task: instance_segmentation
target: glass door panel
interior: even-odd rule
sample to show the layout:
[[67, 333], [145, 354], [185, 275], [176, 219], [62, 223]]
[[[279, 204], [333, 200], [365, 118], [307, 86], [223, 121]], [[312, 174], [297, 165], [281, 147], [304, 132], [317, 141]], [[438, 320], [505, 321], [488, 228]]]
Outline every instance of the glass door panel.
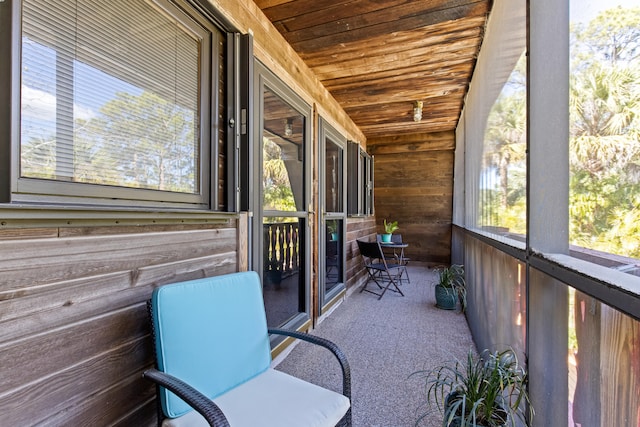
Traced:
[[325, 262], [325, 272], [324, 295], [328, 293], [338, 285], [344, 282], [344, 267], [343, 254], [344, 250], [343, 229], [344, 220], [340, 219], [331, 219], [326, 221], [327, 235], [326, 241]]
[[343, 178], [342, 174], [343, 170], [344, 155], [343, 148], [338, 145], [327, 138], [325, 145], [325, 206], [326, 212], [339, 213], [343, 211]]
[[301, 230], [305, 229], [304, 220], [296, 218], [282, 218], [264, 217], [263, 222], [263, 251], [264, 255], [263, 278], [263, 291], [268, 325], [273, 327], [282, 325], [305, 310], [305, 300], [304, 277], [300, 255], [300, 248], [305, 246], [300, 244]]
[[320, 267], [323, 272], [320, 277], [319, 284], [319, 309], [321, 314], [336, 295], [345, 289], [344, 280], [344, 272], [345, 258], [344, 254], [346, 214], [345, 185], [345, 148], [346, 142], [343, 137], [321, 120], [320, 125], [321, 156], [320, 185], [320, 192], [321, 208], [323, 215], [323, 225], [320, 237], [320, 257], [325, 260]]
[[262, 160], [262, 253], [263, 288], [268, 325], [272, 327], [282, 326], [306, 311], [306, 302], [307, 294], [305, 275], [304, 236], [306, 228], [304, 143], [305, 139], [305, 116], [298, 111], [269, 88], [265, 86], [262, 93], [263, 99], [262, 132], [261, 136]]

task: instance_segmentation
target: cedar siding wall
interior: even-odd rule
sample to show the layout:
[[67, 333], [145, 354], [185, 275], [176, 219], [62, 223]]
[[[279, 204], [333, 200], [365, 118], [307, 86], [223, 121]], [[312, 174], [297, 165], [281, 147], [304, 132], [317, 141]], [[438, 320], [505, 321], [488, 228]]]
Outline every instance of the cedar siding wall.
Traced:
[[374, 156], [375, 181], [374, 190], [375, 209], [378, 233], [383, 233], [383, 220], [398, 221], [400, 227], [398, 231], [409, 245], [406, 251], [407, 256], [416, 261], [434, 264], [449, 264], [451, 256], [451, 242], [453, 171], [455, 136], [453, 132], [440, 132], [436, 133], [414, 135], [406, 137], [369, 139], [367, 143], [367, 151]]
[[229, 220], [226, 224], [188, 227], [72, 228], [0, 231], [0, 359], [3, 365], [0, 380], [0, 406], [3, 410], [2, 425], [25, 426], [42, 422], [48, 425], [151, 425], [155, 417], [155, 386], [141, 378], [142, 371], [154, 363], [145, 302], [155, 287], [166, 283], [237, 271], [237, 241], [235, 221]]
[[367, 277], [357, 245], [356, 240], [360, 240], [371, 241], [375, 240], [376, 228], [375, 217], [360, 218], [354, 217], [348, 219], [347, 223], [346, 254], [346, 261], [345, 272], [347, 280], [346, 285], [349, 293], [364, 283]]
[[[144, 426], [155, 424], [154, 386], [141, 378], [142, 371], [152, 365], [152, 351], [145, 303], [155, 287], [172, 282], [239, 271], [247, 259], [246, 243], [237, 236], [247, 226], [222, 213], [217, 224], [185, 225], [177, 221], [160, 226], [104, 226], [99, 217], [82, 219], [89, 225], [78, 228], [57, 226], [66, 222], [64, 216], [44, 210], [35, 214], [33, 224], [26, 222], [15, 227], [2, 221], [3, 214], [12, 215], [11, 205], [0, 208], [0, 404], [3, 426], [28, 426], [38, 424], [61, 426]], [[220, 0], [203, 2], [215, 8], [243, 33], [254, 33], [254, 56], [268, 67], [348, 139], [363, 143], [365, 137], [251, 0]], [[358, 228], [364, 221], [371, 230], [373, 219], [349, 221], [348, 232], [371, 234]], [[350, 239], [347, 256], [354, 250]], [[354, 260], [348, 260], [348, 268], [354, 268]], [[54, 222], [56, 226], [40, 225]]]

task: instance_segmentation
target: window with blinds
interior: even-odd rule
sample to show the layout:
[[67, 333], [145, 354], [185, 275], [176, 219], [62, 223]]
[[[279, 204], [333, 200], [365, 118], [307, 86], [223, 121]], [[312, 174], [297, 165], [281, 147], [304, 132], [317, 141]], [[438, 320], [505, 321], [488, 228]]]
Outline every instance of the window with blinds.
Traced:
[[200, 207], [208, 204], [210, 156], [212, 86], [216, 86], [210, 71], [218, 56], [211, 53], [212, 45], [219, 49], [218, 30], [168, 1], [121, 0], [113, 1], [91, 0], [26, 0], [22, 2], [21, 132], [18, 189], [25, 193], [45, 193], [49, 195], [65, 195], [196, 204]]

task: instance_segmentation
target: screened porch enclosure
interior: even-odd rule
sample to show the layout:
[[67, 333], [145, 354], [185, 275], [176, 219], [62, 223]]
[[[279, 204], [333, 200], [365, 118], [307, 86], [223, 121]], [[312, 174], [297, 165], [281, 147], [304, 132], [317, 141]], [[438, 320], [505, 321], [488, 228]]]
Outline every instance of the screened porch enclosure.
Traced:
[[[451, 344], [493, 349], [513, 348], [527, 365], [535, 426], [640, 426], [640, 195], [639, 86], [640, 2], [631, 0], [628, 8], [596, 11], [584, 0], [480, 0], [399, 2], [394, 0], [138, 0], [120, 3], [83, 0], [0, 0], [0, 57], [0, 94], [0, 180], [0, 404], [10, 425], [152, 425], [155, 420], [155, 392], [140, 374], [154, 363], [145, 303], [155, 288], [173, 282], [248, 270], [260, 273], [269, 324], [311, 331], [328, 326], [351, 347], [362, 376], [380, 381], [375, 388], [356, 384], [353, 404], [380, 402], [388, 392], [401, 392], [397, 376], [409, 374], [394, 364], [394, 353], [413, 363], [425, 356], [446, 362], [456, 351], [432, 354], [429, 339], [441, 326], [411, 312], [431, 303], [432, 266], [455, 263], [465, 265], [469, 309], [447, 325], [463, 323]], [[356, 240], [375, 240], [385, 221], [398, 221], [410, 264], [411, 288], [420, 299], [408, 309], [387, 295], [356, 322], [346, 309], [367, 295], [358, 293], [366, 278]], [[378, 362], [397, 378], [370, 375], [358, 348], [377, 344], [389, 351]], [[611, 46], [601, 23], [618, 23], [606, 29], [628, 44]], [[285, 356], [288, 342], [273, 341], [273, 356]], [[314, 361], [295, 356], [287, 361], [297, 369]], [[371, 405], [367, 427], [384, 405]], [[371, 336], [357, 334], [363, 317]]]
[[[621, 257], [612, 244], [610, 252], [594, 250], [598, 240], [580, 241], [576, 234], [576, 216], [583, 196], [576, 180], [588, 180], [576, 162], [576, 142], [595, 137], [577, 133], [580, 121], [575, 109], [586, 115], [595, 113], [586, 93], [576, 91], [577, 77], [599, 59], [588, 57], [576, 41], [587, 44], [589, 32], [597, 28], [575, 22], [583, 4], [558, 6], [557, 2], [494, 2], [482, 47], [456, 133], [452, 250], [452, 262], [465, 265], [469, 289], [467, 320], [478, 348], [512, 347], [526, 358], [530, 377], [529, 389], [536, 414], [533, 425], [573, 426], [640, 425], [638, 349], [640, 308], [638, 277], [632, 275], [637, 256]], [[618, 136], [623, 147], [636, 139], [623, 129]], [[635, 188], [632, 180], [621, 178], [618, 187]], [[612, 72], [620, 72], [631, 63], [625, 62]], [[632, 243], [632, 235], [620, 238]], [[602, 8], [600, 19], [608, 17]], [[636, 34], [632, 28], [624, 34]]]

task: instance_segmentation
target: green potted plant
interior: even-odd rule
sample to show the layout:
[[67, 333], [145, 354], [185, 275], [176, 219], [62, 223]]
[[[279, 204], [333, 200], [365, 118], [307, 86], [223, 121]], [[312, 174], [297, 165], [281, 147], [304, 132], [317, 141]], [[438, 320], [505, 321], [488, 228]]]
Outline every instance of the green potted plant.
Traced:
[[467, 292], [464, 271], [464, 267], [461, 265], [454, 264], [448, 267], [439, 267], [434, 270], [437, 275], [437, 280], [435, 283], [435, 290], [436, 306], [440, 308], [452, 310], [456, 308], [460, 301], [461, 310], [465, 312], [466, 306], [466, 296]]
[[[519, 365], [515, 352], [511, 349], [493, 352], [485, 350], [477, 358], [471, 348], [465, 363], [456, 360], [453, 364], [442, 365], [431, 370], [414, 372], [412, 376], [419, 376], [425, 383], [427, 408], [433, 409], [434, 404], [443, 415], [443, 427], [489, 427], [516, 426], [516, 420], [521, 420], [524, 425], [529, 425], [534, 415], [534, 411], [530, 403], [527, 388], [528, 377], [524, 368]], [[432, 412], [428, 411], [418, 418], [416, 425]]]
[[393, 232], [399, 229], [398, 225], [398, 221], [388, 222], [384, 218], [384, 227], [385, 233], [381, 235], [382, 241], [386, 243], [391, 242], [391, 236]]
[[331, 220], [329, 222], [328, 220], [326, 224], [327, 228], [327, 232], [328, 232], [330, 236], [330, 240], [334, 241], [338, 240], [339, 235], [338, 237], [337, 221]]

